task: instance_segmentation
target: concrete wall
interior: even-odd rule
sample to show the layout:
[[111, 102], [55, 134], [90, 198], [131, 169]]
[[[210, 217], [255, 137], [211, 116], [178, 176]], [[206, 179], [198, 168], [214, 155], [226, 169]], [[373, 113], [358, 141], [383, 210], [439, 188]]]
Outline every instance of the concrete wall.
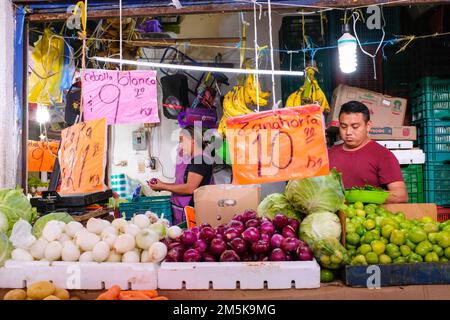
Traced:
[[14, 79], [13, 75], [14, 69], [14, 11], [10, 0], [2, 0], [0, 3], [0, 142], [0, 188], [14, 188], [18, 182], [17, 179], [17, 174], [19, 150], [18, 142], [20, 137], [20, 132], [17, 125], [17, 118], [14, 105], [14, 86], [13, 88]]

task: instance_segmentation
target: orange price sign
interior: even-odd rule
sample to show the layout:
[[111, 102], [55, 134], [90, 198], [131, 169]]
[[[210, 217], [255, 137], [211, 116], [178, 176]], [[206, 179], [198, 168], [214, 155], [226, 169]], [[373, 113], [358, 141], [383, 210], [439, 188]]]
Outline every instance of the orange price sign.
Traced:
[[62, 135], [61, 147], [59, 156], [60, 162], [62, 184], [61, 182], [60, 194], [77, 194], [104, 191], [105, 187], [104, 180], [105, 176], [106, 154], [106, 119], [102, 119], [80, 123], [63, 130]]
[[52, 172], [58, 151], [59, 145], [59, 141], [46, 142], [38, 141], [28, 140], [28, 172]]
[[227, 141], [229, 145], [234, 181], [238, 184], [253, 184], [300, 179], [329, 174], [328, 157], [324, 127], [324, 120], [320, 107], [315, 105], [308, 105], [299, 107], [278, 109], [240, 116], [227, 118]]

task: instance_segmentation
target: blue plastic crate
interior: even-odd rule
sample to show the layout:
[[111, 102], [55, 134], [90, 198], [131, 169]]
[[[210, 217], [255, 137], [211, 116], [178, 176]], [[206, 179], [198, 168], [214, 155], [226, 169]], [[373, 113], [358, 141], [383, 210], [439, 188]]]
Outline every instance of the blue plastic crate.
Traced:
[[418, 133], [418, 145], [423, 149], [426, 154], [426, 159], [429, 161], [445, 161], [450, 160], [450, 121], [444, 121], [426, 120], [413, 123], [416, 125]]
[[439, 205], [450, 205], [450, 162], [426, 162], [425, 167], [424, 184], [425, 198], [428, 203], [435, 203]]
[[160, 217], [164, 213], [164, 218], [168, 220], [172, 225], [172, 208], [170, 198], [170, 196], [158, 196], [144, 197], [140, 196], [137, 201], [131, 201], [127, 203], [121, 203], [119, 206], [119, 211], [121, 215], [124, 213], [127, 220], [131, 219], [135, 214], [142, 214], [146, 212], [146, 211], [150, 211], [156, 214]]

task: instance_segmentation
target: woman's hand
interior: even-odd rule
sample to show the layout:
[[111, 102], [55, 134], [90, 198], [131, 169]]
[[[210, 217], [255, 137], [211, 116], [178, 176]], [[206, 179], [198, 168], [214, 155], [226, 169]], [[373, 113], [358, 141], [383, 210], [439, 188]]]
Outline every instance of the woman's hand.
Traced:
[[156, 179], [156, 182], [152, 184], [153, 183], [148, 182], [149, 187], [154, 191], [158, 191], [165, 190], [164, 187], [164, 183], [162, 182], [158, 179]]

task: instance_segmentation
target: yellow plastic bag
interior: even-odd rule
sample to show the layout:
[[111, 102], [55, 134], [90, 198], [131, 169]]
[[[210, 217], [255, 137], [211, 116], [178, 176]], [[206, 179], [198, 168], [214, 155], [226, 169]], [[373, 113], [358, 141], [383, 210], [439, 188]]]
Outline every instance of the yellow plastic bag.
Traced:
[[35, 44], [35, 48], [31, 56], [31, 61], [30, 65], [31, 73], [29, 80], [29, 93], [28, 100], [31, 102], [49, 105], [50, 104], [62, 102], [62, 92], [60, 88], [63, 71], [64, 57], [64, 39], [56, 35], [49, 29], [45, 29], [43, 35]]

